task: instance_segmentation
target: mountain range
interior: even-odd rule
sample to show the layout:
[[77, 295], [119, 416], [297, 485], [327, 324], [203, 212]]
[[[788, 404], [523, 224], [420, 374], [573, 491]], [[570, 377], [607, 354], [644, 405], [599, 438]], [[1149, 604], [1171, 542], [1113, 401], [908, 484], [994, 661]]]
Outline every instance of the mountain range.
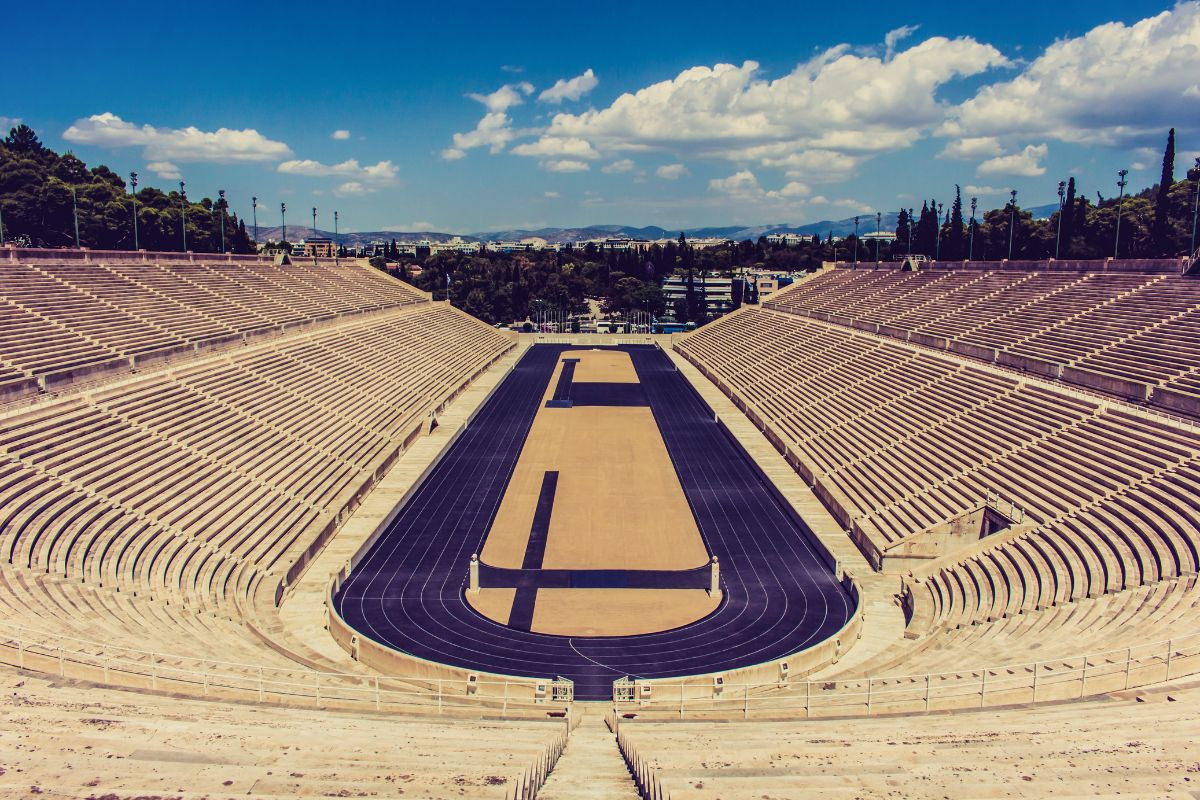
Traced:
[[[509, 241], [537, 237], [552, 243], [565, 243], [616, 237], [655, 240], [678, 237], [680, 230], [663, 228], [656, 226], [590, 225], [585, 227], [494, 230], [460, 235], [462, 239], [470, 241]], [[855, 232], [855, 217], [839, 220], [826, 220], [798, 225], [780, 223], [751, 226], [726, 226], [686, 228], [682, 231], [687, 238], [726, 238], [738, 241], [748, 239], [754, 241], [763, 236], [774, 233], [793, 233], [806, 236], [813, 235], [843, 237]], [[457, 234], [432, 231], [385, 231], [341, 232], [338, 236], [339, 242], [348, 247], [358, 247], [377, 242], [410, 242], [422, 240], [447, 241]], [[316, 236], [333, 238], [331, 232], [304, 226], [287, 226], [287, 237], [292, 241]], [[874, 214], [865, 214], [858, 217], [858, 233], [863, 234], [875, 232], [876, 222]], [[1059, 207], [1054, 203], [1025, 209], [1038, 219], [1048, 218]], [[276, 227], [258, 227], [259, 241], [278, 240], [283, 229]], [[880, 230], [894, 232], [897, 222], [897, 212], [889, 212], [882, 215]]]

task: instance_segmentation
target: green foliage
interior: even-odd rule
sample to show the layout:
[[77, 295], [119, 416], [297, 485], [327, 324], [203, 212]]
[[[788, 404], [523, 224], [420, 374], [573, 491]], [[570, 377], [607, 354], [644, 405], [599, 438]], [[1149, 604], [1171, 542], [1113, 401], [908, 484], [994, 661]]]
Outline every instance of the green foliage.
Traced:
[[[26, 238], [33, 246], [74, 247], [74, 210], [78, 215], [80, 245], [95, 249], [134, 249], [133, 219], [134, 200], [121, 177], [103, 165], [91, 169], [71, 153], [60, 155], [43, 146], [32, 129], [19, 124], [0, 143], [0, 201], [6, 241]], [[183, 242], [181, 222], [184, 213], [180, 194], [147, 187], [137, 192], [138, 245], [147, 250], [182, 250]], [[187, 249], [199, 252], [219, 252], [221, 244], [221, 220], [224, 216], [226, 250], [236, 253], [254, 253], [254, 246], [239, 219], [228, 213], [227, 207], [215, 208], [212, 200], [206, 198], [186, 204]], [[72, 188], [76, 196], [73, 209]]]

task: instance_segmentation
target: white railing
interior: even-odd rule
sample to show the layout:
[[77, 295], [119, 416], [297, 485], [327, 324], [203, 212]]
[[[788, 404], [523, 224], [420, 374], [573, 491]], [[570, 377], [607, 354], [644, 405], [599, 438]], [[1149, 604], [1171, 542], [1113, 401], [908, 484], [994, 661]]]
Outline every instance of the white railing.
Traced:
[[1200, 632], [1164, 641], [1072, 657], [934, 673], [822, 681], [786, 681], [715, 685], [702, 692], [695, 684], [656, 680], [651, 697], [613, 698], [614, 714], [629, 713], [676, 717], [780, 716], [791, 717], [868, 716], [883, 713], [917, 713], [1065, 700], [1148, 686], [1200, 673]]
[[160, 652], [124, 648], [78, 638], [42, 632], [17, 625], [0, 623], [0, 664], [92, 683], [210, 698], [324, 707], [417, 713], [484, 713], [527, 717], [569, 714], [570, 700], [565, 703], [548, 694], [544, 700], [527, 700], [524, 683], [480, 677], [476, 680], [430, 677], [386, 676], [277, 667], [174, 655]]

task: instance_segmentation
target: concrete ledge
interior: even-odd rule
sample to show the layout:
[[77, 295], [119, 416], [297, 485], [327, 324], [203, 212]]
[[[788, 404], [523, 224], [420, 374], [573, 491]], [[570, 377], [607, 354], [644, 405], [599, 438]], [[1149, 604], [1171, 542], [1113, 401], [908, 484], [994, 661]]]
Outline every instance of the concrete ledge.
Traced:
[[39, 377], [40, 385], [49, 392], [67, 385], [85, 380], [94, 380], [129, 373], [133, 370], [130, 359], [124, 358], [116, 358], [108, 360], [46, 373]]
[[857, 329], [868, 331], [873, 333], [877, 333], [879, 328], [878, 324], [876, 323], [860, 319], [852, 319], [851, 326]]
[[1178, 390], [1158, 387], [1154, 388], [1150, 397], [1150, 401], [1153, 405], [1190, 415], [1200, 415], [1200, 396]]
[[1000, 364], [1024, 371], [1042, 375], [1057, 380], [1062, 378], [1063, 364], [1033, 357], [1014, 354], [1006, 351], [999, 353], [996, 362]]
[[914, 343], [937, 349], [946, 350], [949, 343], [946, 338], [917, 332], [909, 332], [908, 340]]
[[997, 352], [996, 348], [990, 347], [986, 347], [955, 340], [948, 342], [947, 349], [952, 352], [969, 357], [989, 362], [995, 362], [997, 359]]
[[1062, 371], [1062, 380], [1115, 395], [1138, 402], [1148, 402], [1152, 386], [1144, 383], [1129, 380], [1124, 378], [1097, 373], [1074, 367], [1065, 367]]
[[909, 329], [902, 328], [884, 324], [877, 325], [877, 331], [879, 334], [906, 341], [908, 340], [911, 332]]

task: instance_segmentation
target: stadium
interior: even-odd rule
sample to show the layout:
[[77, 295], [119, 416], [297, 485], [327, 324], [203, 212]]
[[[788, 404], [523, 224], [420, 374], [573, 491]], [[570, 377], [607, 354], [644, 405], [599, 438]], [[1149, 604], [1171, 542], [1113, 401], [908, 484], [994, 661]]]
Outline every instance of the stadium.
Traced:
[[[0, 109], [0, 799], [141, 800], [324, 797], [509, 800], [1200, 798], [1200, 149], [1200, 1], [1049, 7], [989, 16], [948, 2], [847, 15], [840, 6], [658, 7], [555, 7], [551, 25], [533, 8], [293, 4], [261, 26], [241, 9], [137, 4], [67, 14], [48, 47], [42, 9], [6, 10], [12, 80]], [[285, 91], [261, 88], [282, 65]], [[133, 42], [129, 64], [106, 50]], [[303, 64], [303, 92], [286, 83]]]

